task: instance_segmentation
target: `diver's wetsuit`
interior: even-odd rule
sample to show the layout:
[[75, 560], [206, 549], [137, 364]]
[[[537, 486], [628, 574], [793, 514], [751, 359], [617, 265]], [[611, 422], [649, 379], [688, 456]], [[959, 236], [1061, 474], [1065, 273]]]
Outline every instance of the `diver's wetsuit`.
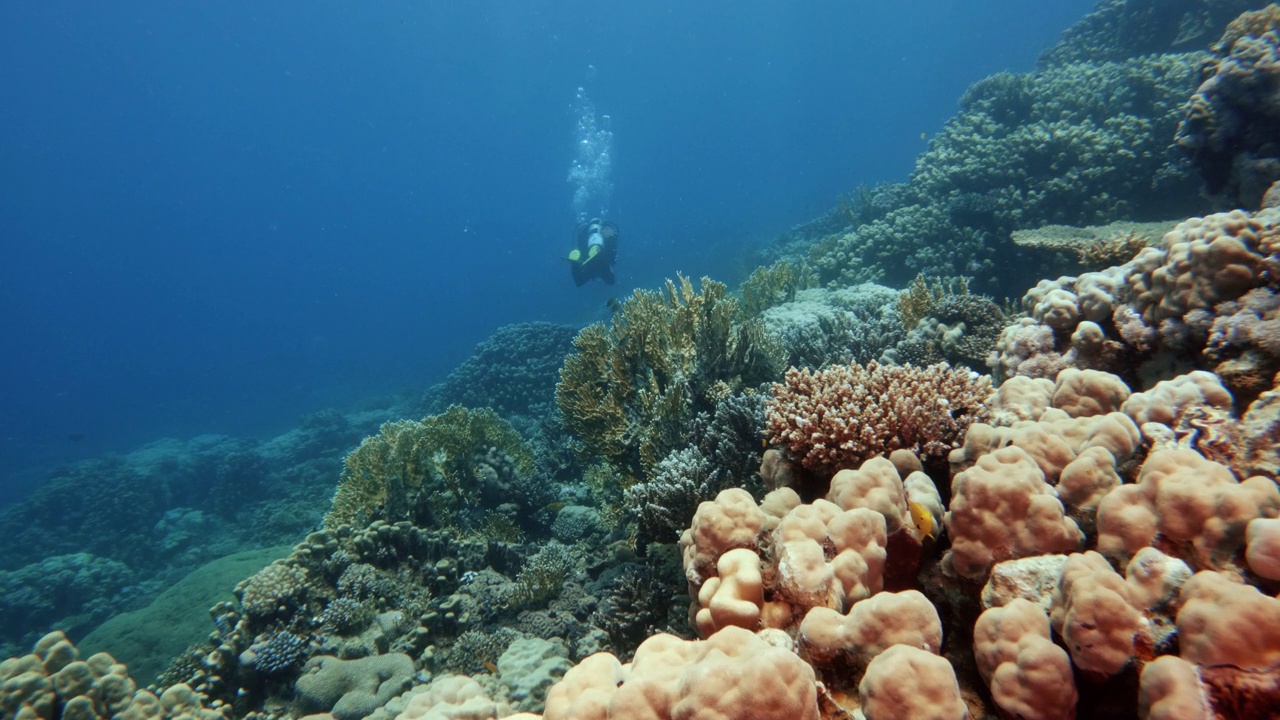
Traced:
[[[612, 221], [588, 220], [579, 224], [574, 233], [574, 246], [578, 253], [579, 260], [570, 262], [572, 275], [575, 283], [579, 287], [594, 278], [599, 278], [607, 284], [613, 285], [616, 280], [613, 270], [613, 265], [616, 261], [618, 240], [618, 228]], [[592, 227], [598, 224], [604, 241], [595, 257], [589, 257], [589, 243]]]

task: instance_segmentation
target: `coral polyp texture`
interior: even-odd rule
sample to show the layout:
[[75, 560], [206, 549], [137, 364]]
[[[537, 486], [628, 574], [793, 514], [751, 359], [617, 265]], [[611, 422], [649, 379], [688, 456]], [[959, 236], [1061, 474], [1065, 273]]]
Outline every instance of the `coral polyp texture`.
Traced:
[[886, 366], [873, 361], [865, 365], [834, 366], [818, 371], [790, 369], [783, 383], [775, 384], [766, 412], [769, 441], [786, 446], [806, 469], [828, 477], [840, 469], [855, 467], [866, 459], [904, 448], [926, 457], [941, 458], [960, 443], [970, 425], [987, 417], [985, 402], [991, 391], [989, 378], [942, 364], [922, 368], [911, 366]]

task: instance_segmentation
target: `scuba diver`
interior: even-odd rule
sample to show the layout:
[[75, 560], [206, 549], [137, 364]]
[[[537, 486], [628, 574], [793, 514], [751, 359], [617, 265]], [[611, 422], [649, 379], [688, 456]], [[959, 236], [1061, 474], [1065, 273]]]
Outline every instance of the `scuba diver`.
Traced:
[[567, 259], [570, 263], [572, 275], [576, 286], [580, 287], [592, 279], [598, 278], [611, 285], [617, 281], [612, 268], [617, 256], [618, 226], [611, 221], [598, 219], [590, 219], [579, 224], [574, 233], [574, 247]]

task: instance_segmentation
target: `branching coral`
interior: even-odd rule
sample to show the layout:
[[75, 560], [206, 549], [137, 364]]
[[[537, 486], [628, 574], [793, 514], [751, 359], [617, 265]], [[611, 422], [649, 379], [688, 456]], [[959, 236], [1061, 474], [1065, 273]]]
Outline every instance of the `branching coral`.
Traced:
[[566, 360], [557, 389], [557, 402], [570, 429], [582, 439], [587, 454], [605, 458], [629, 484], [646, 477], [663, 457], [686, 443], [686, 425], [699, 412], [713, 411], [716, 402], [741, 387], [754, 385], [769, 378], [780, 363], [780, 350], [766, 338], [759, 322], [740, 320], [737, 302], [726, 294], [725, 285], [703, 278], [700, 292], [683, 276], [667, 283], [664, 293], [638, 290], [622, 304], [609, 327], [599, 324], [589, 326], [574, 340], [577, 351]]
[[[331, 528], [344, 524], [362, 526], [375, 518], [388, 521], [411, 520], [422, 526], [471, 527], [480, 519], [471, 515], [483, 507], [481, 498], [497, 494], [488, 485], [510, 483], [513, 478], [503, 478], [503, 472], [525, 478], [533, 472], [533, 453], [514, 430], [492, 410], [452, 406], [447, 412], [417, 421], [397, 421], [384, 424], [378, 435], [368, 438], [344, 459], [344, 472], [325, 524]], [[505, 461], [497, 462], [495, 453], [500, 453]]]
[[806, 266], [783, 259], [778, 261], [767, 267], [756, 268], [738, 289], [741, 296], [741, 309], [746, 316], [753, 317], [767, 309], [794, 300], [797, 292], [814, 287], [818, 284], [816, 275]]
[[785, 351], [788, 365], [817, 368], [832, 363], [864, 362], [875, 359], [901, 339], [904, 333], [896, 308], [897, 291], [867, 282], [861, 285], [836, 289], [816, 288], [800, 291], [792, 301], [768, 309], [759, 315], [769, 335], [780, 343]]
[[923, 456], [940, 458], [960, 444], [970, 424], [985, 420], [989, 414], [984, 404], [991, 392], [989, 378], [940, 364], [924, 368], [909, 366], [884, 366], [872, 361], [867, 365], [836, 366], [818, 371], [789, 369], [784, 383], [775, 384], [766, 412], [770, 442], [785, 444], [807, 469], [828, 476], [843, 468], [857, 467], [868, 458], [904, 448]]
[[936, 276], [931, 280], [920, 273], [899, 297], [897, 307], [904, 328], [909, 331], [915, 327], [918, 322], [936, 308], [940, 306], [950, 297], [968, 295], [968, 283], [966, 279], [946, 280]]

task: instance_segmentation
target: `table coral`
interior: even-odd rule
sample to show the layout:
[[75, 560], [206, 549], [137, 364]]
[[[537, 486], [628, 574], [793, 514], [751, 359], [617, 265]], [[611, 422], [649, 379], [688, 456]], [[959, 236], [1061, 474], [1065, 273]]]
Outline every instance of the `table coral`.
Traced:
[[[1185, 220], [1129, 263], [1097, 272], [1043, 281], [1025, 295], [1022, 303], [1031, 316], [1005, 327], [991, 361], [999, 379], [1021, 374], [1052, 378], [1064, 367], [1092, 368], [1117, 373], [1138, 391], [1158, 381], [1196, 367], [1214, 367], [1242, 407], [1269, 387], [1270, 369], [1280, 367], [1270, 322], [1271, 292], [1251, 292], [1272, 286], [1277, 271], [1275, 256], [1280, 247], [1280, 209], [1266, 209], [1254, 214], [1236, 211]], [[1093, 335], [1077, 336], [1088, 321]]]

